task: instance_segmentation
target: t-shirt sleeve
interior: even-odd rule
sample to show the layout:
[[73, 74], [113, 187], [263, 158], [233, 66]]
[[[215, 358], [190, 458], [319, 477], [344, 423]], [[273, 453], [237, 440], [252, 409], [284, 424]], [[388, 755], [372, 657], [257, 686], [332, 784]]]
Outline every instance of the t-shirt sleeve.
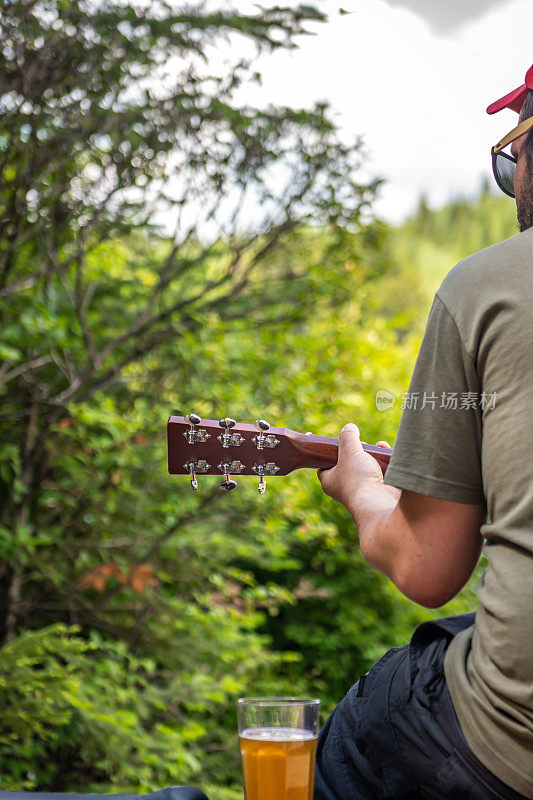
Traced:
[[482, 429], [480, 403], [481, 399], [480, 388], [473, 360], [465, 349], [456, 324], [440, 297], [436, 295], [430, 313], [426, 329], [408, 391], [403, 398], [403, 412], [390, 464], [386, 472], [385, 483], [437, 498], [461, 503], [484, 504], [481, 470], [481, 449]]

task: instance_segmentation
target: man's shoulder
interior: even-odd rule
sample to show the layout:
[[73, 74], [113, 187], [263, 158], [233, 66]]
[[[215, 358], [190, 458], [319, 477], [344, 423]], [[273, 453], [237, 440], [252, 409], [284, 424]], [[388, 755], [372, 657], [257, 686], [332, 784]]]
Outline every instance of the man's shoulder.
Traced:
[[479, 303], [483, 296], [494, 298], [498, 293], [515, 284], [519, 286], [533, 276], [533, 228], [480, 251], [459, 262], [447, 275], [437, 293], [449, 310], [474, 303]]

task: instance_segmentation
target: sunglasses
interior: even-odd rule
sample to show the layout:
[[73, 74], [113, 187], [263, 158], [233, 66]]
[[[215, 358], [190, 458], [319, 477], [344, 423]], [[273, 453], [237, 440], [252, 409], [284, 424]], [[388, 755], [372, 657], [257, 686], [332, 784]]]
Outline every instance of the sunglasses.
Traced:
[[517, 160], [513, 156], [502, 152], [503, 149], [533, 128], [533, 116], [521, 123], [508, 134], [495, 146], [491, 149], [493, 173], [498, 187], [507, 195], [513, 198], [515, 197], [514, 182]]

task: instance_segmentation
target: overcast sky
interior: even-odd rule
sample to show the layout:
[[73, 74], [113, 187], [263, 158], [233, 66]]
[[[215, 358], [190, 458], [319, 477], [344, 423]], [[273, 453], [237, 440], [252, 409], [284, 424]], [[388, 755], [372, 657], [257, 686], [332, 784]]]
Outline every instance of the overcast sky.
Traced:
[[[387, 0], [391, 5], [403, 7], [416, 13], [431, 24], [437, 33], [445, 32], [456, 29], [466, 22], [471, 21], [479, 17], [488, 10], [497, 6], [504, 7], [510, 0]], [[357, 8], [355, 3], [348, 3], [349, 8]]]
[[[313, 25], [315, 36], [301, 37], [299, 50], [266, 55], [259, 61], [264, 85], [248, 89], [250, 102], [273, 102], [304, 106], [325, 98], [335, 110], [337, 122], [347, 135], [363, 135], [367, 147], [369, 174], [387, 179], [377, 209], [383, 217], [396, 223], [413, 211], [422, 192], [427, 195], [432, 205], [442, 205], [451, 195], [476, 193], [483, 175], [491, 175], [490, 148], [517, 123], [517, 115], [507, 110], [490, 118], [485, 112], [487, 104], [524, 82], [525, 71], [533, 61], [531, 34], [533, 27], [533, 3], [527, 0], [315, 0], [315, 4], [329, 15], [329, 23]], [[235, 4], [241, 12], [256, 9], [255, 3], [241, 0]]]

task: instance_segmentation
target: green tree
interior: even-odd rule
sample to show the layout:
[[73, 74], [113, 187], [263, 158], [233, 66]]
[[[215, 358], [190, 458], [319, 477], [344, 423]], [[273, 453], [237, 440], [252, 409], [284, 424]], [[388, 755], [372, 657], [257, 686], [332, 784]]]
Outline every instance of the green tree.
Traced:
[[[32, 615], [31, 603], [20, 608], [25, 556], [13, 552], [20, 543], [34, 556], [43, 512], [48, 520], [46, 545], [66, 527], [50, 501], [44, 510], [48, 478], [58, 465], [58, 429], [68, 428], [72, 410], [104, 391], [118, 414], [130, 411], [133, 401], [152, 400], [149, 392], [131, 384], [141, 361], [145, 386], [150, 383], [150, 368], [155, 350], [178, 340], [185, 346], [211, 317], [230, 323], [246, 315], [251, 326], [302, 315], [311, 310], [316, 269], [296, 272], [292, 263], [276, 257], [290, 234], [308, 220], [355, 226], [372, 191], [356, 182], [352, 166], [354, 151], [340, 144], [323, 106], [310, 112], [274, 107], [264, 110], [238, 107], [231, 99], [240, 83], [250, 76], [250, 65], [238, 62], [223, 79], [201, 69], [201, 59], [222, 36], [245, 35], [261, 49], [291, 46], [307, 20], [322, 19], [312, 7], [265, 10], [253, 17], [226, 10], [208, 14], [199, 8], [173, 12], [165, 6], [140, 11], [131, 5], [15, 2], [3, 8], [1, 26], [3, 128], [1, 142], [3, 181], [1, 204], [2, 386], [5, 442], [1, 521], [10, 565], [4, 569], [3, 637], [11, 639], [21, 615]], [[134, 259], [117, 245], [105, 245], [118, 235], [149, 224], [155, 203], [179, 213], [175, 235], [161, 244], [138, 238]], [[266, 210], [253, 235], [243, 233], [239, 216], [252, 193]], [[209, 220], [221, 224], [225, 238], [198, 238]], [[175, 75], [163, 74], [155, 87], [150, 77], [170, 62]], [[283, 177], [281, 186], [272, 186], [269, 170], [275, 163]], [[148, 266], [142, 254], [154, 245], [156, 251]], [[161, 377], [160, 365], [155, 365], [152, 381]]]
[[[175, 10], [164, 4], [41, 2], [27, 0], [4, 5], [0, 13], [0, 171], [0, 313], [1, 317], [0, 418], [0, 626], [6, 681], [15, 681], [21, 663], [38, 694], [23, 712], [34, 719], [34, 735], [21, 724], [3, 739], [0, 757], [5, 786], [42, 788], [143, 787], [190, 780], [202, 769], [203, 780], [234, 781], [235, 770], [218, 774], [204, 753], [228, 748], [227, 704], [253, 684], [267, 686], [290, 655], [268, 652], [268, 638], [257, 629], [265, 613], [291, 598], [280, 583], [264, 587], [238, 560], [274, 567], [290, 558], [289, 550], [263, 532], [251, 543], [236, 540], [235, 532], [252, 513], [251, 485], [235, 508], [222, 502], [217, 487], [210, 486], [200, 499], [177, 492], [164, 472], [164, 421], [172, 407], [187, 408], [199, 396], [198, 412], [213, 417], [223, 402], [244, 414], [250, 395], [264, 400], [268, 363], [243, 344], [243, 329], [288, 331], [291, 323], [348, 297], [345, 264], [349, 254], [357, 260], [359, 284], [376, 270], [364, 251], [373, 248], [373, 234], [360, 221], [376, 187], [357, 181], [358, 148], [341, 144], [324, 105], [311, 110], [243, 107], [234, 99], [241, 82], [256, 79], [252, 64], [235, 58], [221, 75], [209, 71], [212, 50], [246, 38], [258, 52], [293, 46], [309, 22], [324, 19], [312, 6], [264, 9], [252, 16], [225, 9], [207, 13], [200, 5]], [[230, 347], [247, 360], [246, 383], [239, 384], [231, 363], [227, 381], [218, 355]], [[154, 209], [176, 225], [171, 236], [154, 226]], [[252, 226], [246, 212], [251, 203], [264, 214]], [[309, 226], [330, 227], [320, 239]], [[0, 722], [6, 732], [13, 718], [7, 714]], [[254, 337], [254, 349], [268, 342]]]

